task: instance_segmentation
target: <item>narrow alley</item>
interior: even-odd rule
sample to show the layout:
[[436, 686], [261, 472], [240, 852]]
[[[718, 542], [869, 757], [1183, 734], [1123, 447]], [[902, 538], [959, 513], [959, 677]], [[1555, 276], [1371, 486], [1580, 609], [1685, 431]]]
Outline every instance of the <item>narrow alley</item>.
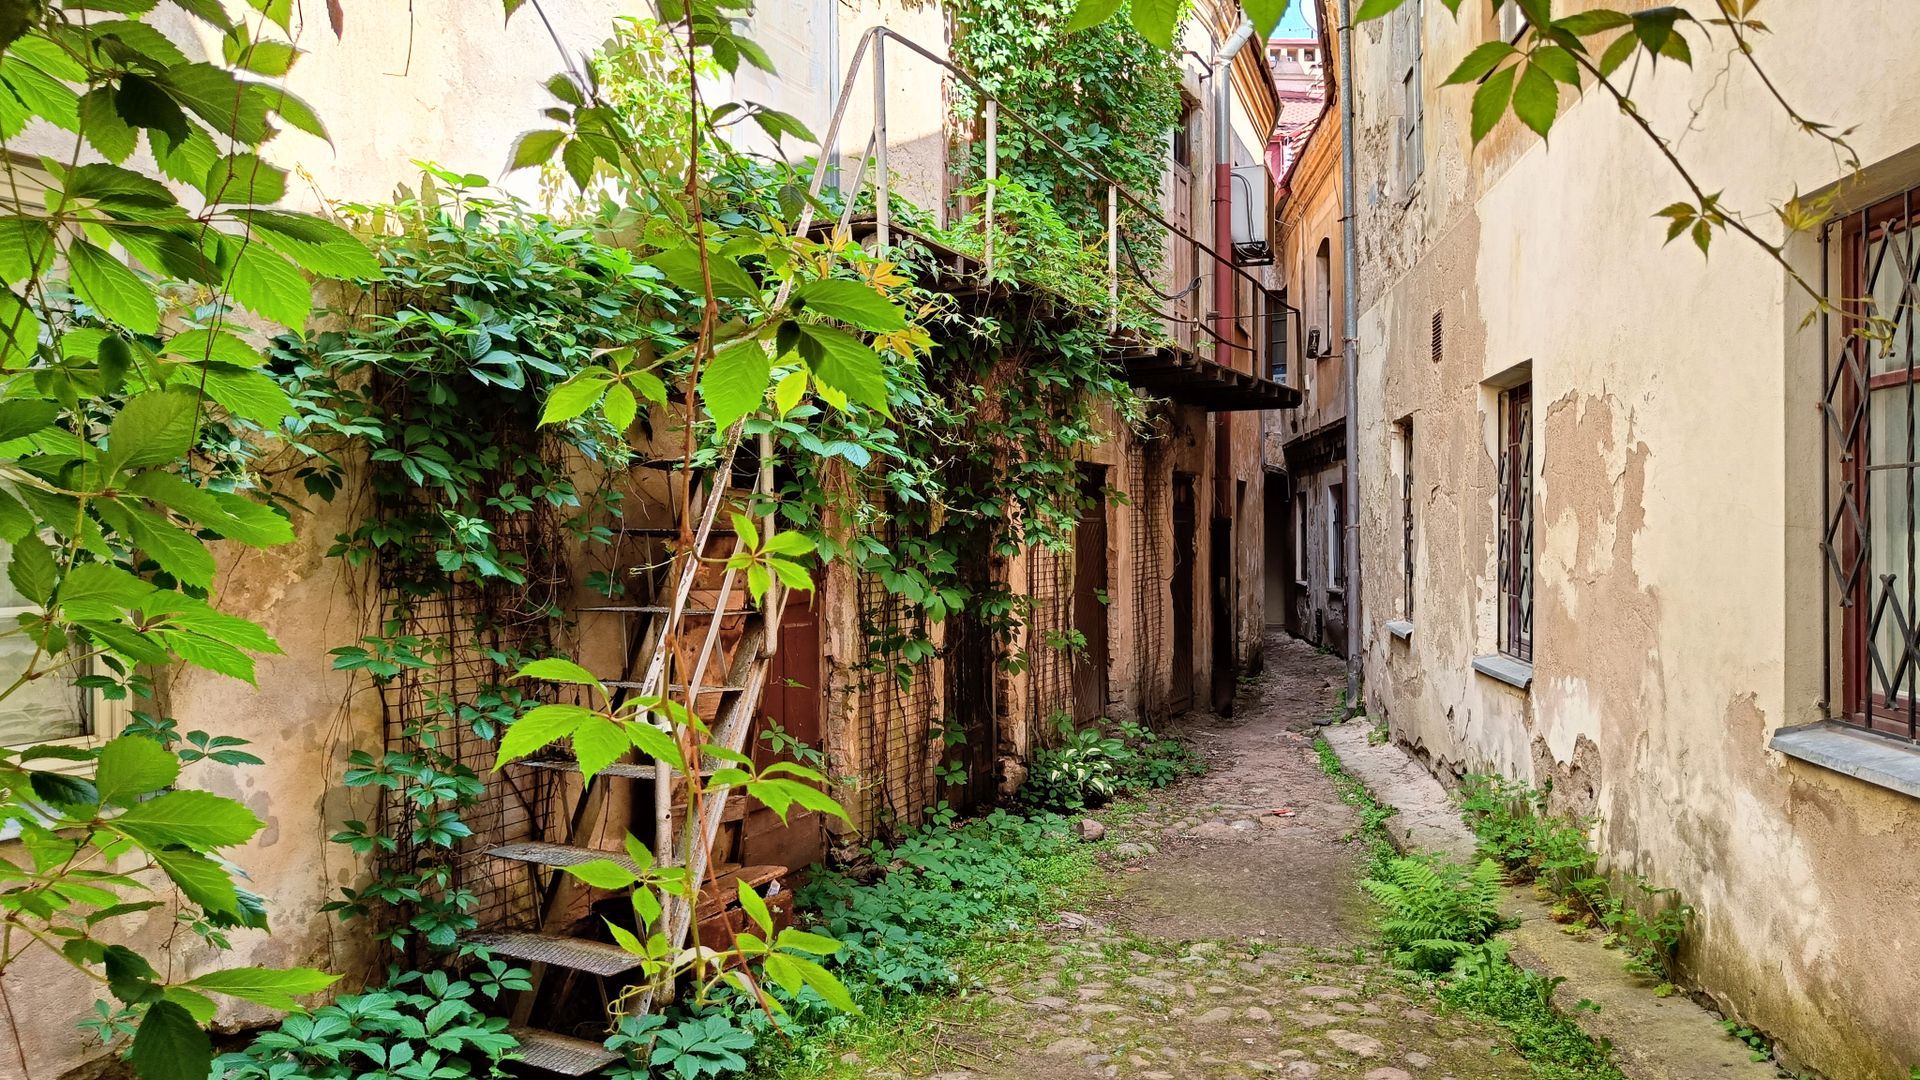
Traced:
[[1350, 1076], [1376, 1080], [1493, 1080], [1534, 1075], [1493, 1024], [1475, 1017], [1447, 1013], [1418, 980], [1392, 967], [1376, 947], [1372, 907], [1359, 887], [1367, 862], [1363, 845], [1351, 840], [1361, 823], [1321, 767], [1313, 743], [1314, 722], [1334, 710], [1343, 672], [1339, 660], [1293, 638], [1269, 638], [1267, 673], [1245, 688], [1235, 717], [1193, 716], [1181, 731], [1204, 755], [1209, 770], [1134, 804], [1120, 804], [1097, 816], [1111, 823], [1100, 858], [1106, 873], [1093, 903], [1059, 917], [1038, 949], [984, 974], [981, 988], [943, 1004], [905, 1049], [890, 1052], [884, 1064], [848, 1055], [838, 1076], [1050, 1080], [1083, 1077], [1189, 1078]]

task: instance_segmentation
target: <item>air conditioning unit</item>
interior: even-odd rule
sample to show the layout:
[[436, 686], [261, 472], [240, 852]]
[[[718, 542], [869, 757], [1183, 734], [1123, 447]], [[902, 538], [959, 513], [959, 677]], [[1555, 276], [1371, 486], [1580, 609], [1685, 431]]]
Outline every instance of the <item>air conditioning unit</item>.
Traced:
[[1233, 261], [1240, 266], [1264, 266], [1273, 264], [1274, 254], [1269, 239], [1269, 220], [1272, 214], [1271, 195], [1271, 180], [1266, 164], [1262, 163], [1233, 167], [1230, 177], [1230, 225]]
[[1310, 359], [1317, 358], [1321, 355], [1321, 328], [1308, 328], [1305, 346], [1305, 356]]

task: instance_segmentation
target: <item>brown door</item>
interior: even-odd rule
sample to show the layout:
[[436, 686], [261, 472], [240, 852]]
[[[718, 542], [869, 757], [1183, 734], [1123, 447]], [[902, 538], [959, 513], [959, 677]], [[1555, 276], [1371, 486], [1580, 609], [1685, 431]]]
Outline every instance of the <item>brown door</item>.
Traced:
[[1167, 291], [1178, 295], [1169, 307], [1172, 318], [1171, 335], [1178, 344], [1190, 350], [1193, 346], [1197, 289], [1188, 291], [1195, 279], [1196, 251], [1188, 237], [1192, 235], [1192, 172], [1188, 166], [1177, 161], [1170, 166], [1169, 178], [1171, 219], [1174, 230], [1168, 237], [1170, 276]]
[[[752, 739], [751, 754], [760, 769], [783, 759], [825, 771], [823, 764], [808, 751], [823, 752], [822, 717], [823, 664], [818, 619], [812, 605], [814, 594], [790, 593], [781, 621], [778, 648], [772, 662]], [[824, 823], [817, 813], [793, 807], [784, 826], [772, 811], [752, 800], [735, 799], [749, 807], [744, 817], [739, 861], [746, 865], [774, 864], [798, 870], [821, 860], [825, 853]]]
[[1194, 565], [1196, 552], [1196, 517], [1194, 476], [1178, 472], [1174, 478], [1172, 513], [1173, 536], [1172, 569], [1170, 585], [1171, 619], [1171, 673], [1169, 707], [1175, 713], [1191, 709], [1193, 694], [1193, 674]]
[[1085, 642], [1073, 655], [1072, 679], [1075, 721], [1082, 725], [1105, 717], [1108, 691], [1107, 548], [1107, 511], [1104, 493], [1104, 467], [1082, 466], [1081, 488], [1088, 507], [1076, 526], [1074, 542], [1075, 558], [1072, 623]]
[[1212, 628], [1211, 702], [1215, 712], [1223, 716], [1231, 715], [1236, 689], [1234, 626], [1233, 549], [1233, 519], [1225, 517], [1214, 517], [1210, 529], [1211, 622]]

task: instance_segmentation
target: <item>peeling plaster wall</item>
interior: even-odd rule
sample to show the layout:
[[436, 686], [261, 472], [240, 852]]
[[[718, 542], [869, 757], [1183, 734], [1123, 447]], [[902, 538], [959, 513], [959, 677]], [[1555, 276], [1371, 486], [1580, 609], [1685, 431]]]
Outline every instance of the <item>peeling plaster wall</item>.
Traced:
[[[356, 511], [352, 485], [334, 504], [310, 505], [294, 516], [295, 544], [264, 552], [222, 543], [213, 598], [222, 609], [258, 621], [279, 641], [286, 655], [260, 659], [257, 688], [195, 669], [177, 671], [164, 685], [166, 707], [183, 727], [243, 737], [267, 764], [241, 769], [204, 762], [188, 767], [188, 782], [243, 801], [267, 824], [251, 844], [230, 853], [268, 902], [273, 933], [233, 932], [233, 950], [220, 954], [175, 928], [165, 907], [126, 921], [124, 929], [170, 978], [181, 979], [217, 967], [310, 965], [345, 974], [348, 986], [371, 973], [372, 950], [364, 935], [317, 909], [342, 887], [359, 885], [366, 864], [326, 838], [347, 818], [366, 816], [371, 805], [337, 785], [349, 748], [378, 746], [382, 735], [379, 701], [367, 686], [333, 671], [328, 651], [365, 634], [373, 583], [324, 555], [336, 535], [351, 529]], [[417, 185], [416, 157], [492, 177], [504, 167], [515, 136], [538, 123], [548, 95], [540, 85], [562, 62], [544, 28], [525, 11], [503, 28], [497, 5], [477, 13], [451, 0], [416, 0], [410, 5], [348, 5], [345, 36], [336, 42], [315, 5], [309, 5], [298, 43], [309, 51], [289, 80], [293, 90], [316, 107], [333, 136], [333, 146], [288, 130], [265, 150], [276, 163], [304, 168], [327, 199], [387, 199], [397, 183]], [[4, 985], [18, 1013], [20, 1052], [0, 1041], [0, 1079], [50, 1078], [99, 1054], [74, 1025], [90, 1012], [99, 987], [43, 954], [29, 954], [9, 970]], [[609, 34], [615, 14], [642, 12], [637, 0], [585, 0], [553, 13], [557, 33], [574, 49], [596, 47]], [[218, 56], [218, 40], [182, 18], [161, 24], [185, 47]], [[219, 1025], [234, 1027], [268, 1020], [265, 1010], [228, 1003], [223, 1005]], [[292, 183], [289, 201], [317, 207], [313, 188]], [[532, 173], [521, 173], [508, 186], [524, 196], [534, 195]]]
[[[1425, 177], [1412, 193], [1399, 189], [1392, 158], [1400, 104], [1382, 29], [1364, 25], [1355, 34], [1362, 276], [1359, 439], [1367, 690], [1372, 709], [1444, 776], [1489, 769], [1554, 788], [1561, 807], [1598, 816], [1597, 841], [1608, 869], [1672, 888], [1698, 912], [1682, 959], [1686, 977], [1744, 1022], [1780, 1038], [1795, 1059], [1832, 1077], [1900, 1077], [1920, 1055], [1920, 1019], [1911, 1002], [1920, 934], [1910, 908], [1920, 877], [1920, 801], [1768, 752], [1772, 731], [1820, 718], [1819, 341], [1797, 329], [1804, 307], [1780, 269], [1739, 239], [1717, 239], [1709, 262], [1685, 244], [1665, 248], [1651, 211], [1686, 195], [1666, 166], [1608, 103], [1590, 98], [1566, 107], [1547, 147], [1510, 120], [1476, 151], [1468, 146], [1468, 92], [1436, 85], [1487, 32], [1482, 5], [1464, 6], [1460, 22], [1428, 4], [1425, 41]], [[1759, 58], [1799, 108], [1852, 125], [1873, 196], [1889, 194], [1878, 167], [1920, 143], [1920, 81], [1906, 57], [1910, 36], [1876, 29], [1910, 24], [1908, 5], [1888, 0], [1850, 0], [1772, 10]], [[1830, 154], [1790, 132], [1755, 77], [1717, 57], [1639, 77], [1634, 94], [1657, 129], [1676, 134], [1704, 106], [1681, 151], [1709, 187], [1747, 210], [1839, 180]], [[1496, 411], [1501, 376], [1530, 362], [1535, 407], [1535, 611], [1533, 685], [1524, 693], [1473, 672], [1471, 658], [1495, 651]], [[1412, 414], [1415, 430], [1416, 597], [1410, 643], [1385, 633], [1402, 557], [1394, 420]], [[1432, 361], [1426, 342], [1434, 312], [1444, 313], [1445, 355]], [[1817, 279], [1817, 250], [1797, 241], [1789, 253]]]

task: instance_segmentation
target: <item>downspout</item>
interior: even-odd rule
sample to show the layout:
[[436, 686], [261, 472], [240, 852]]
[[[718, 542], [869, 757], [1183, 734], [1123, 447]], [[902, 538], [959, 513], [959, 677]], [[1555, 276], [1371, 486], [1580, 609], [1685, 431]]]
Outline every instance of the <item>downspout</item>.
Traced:
[[[1214, 271], [1217, 342], [1214, 359], [1224, 366], [1237, 369], [1236, 358], [1228, 347], [1236, 325], [1236, 293], [1232, 262], [1232, 174], [1231, 125], [1232, 91], [1231, 66], [1239, 51], [1253, 38], [1254, 26], [1244, 11], [1238, 26], [1216, 51], [1214, 68], [1215, 120], [1214, 147], [1214, 249], [1217, 255]], [[1235, 426], [1232, 412], [1214, 413], [1215, 482], [1213, 516], [1216, 521], [1227, 520], [1230, 537], [1238, 534], [1232, 467]], [[1226, 624], [1229, 636], [1226, 652], [1233, 666], [1238, 667], [1239, 642], [1235, 639], [1237, 584], [1235, 577], [1237, 545], [1229, 542], [1226, 567], [1211, 567], [1210, 577], [1225, 580], [1225, 594], [1214, 601], [1228, 606]], [[1228, 714], [1232, 712], [1232, 693], [1221, 693], [1223, 672], [1213, 671], [1215, 704]], [[1230, 680], [1238, 671], [1226, 673]], [[1216, 643], [1216, 661], [1221, 651]]]
[[[1214, 60], [1215, 125], [1214, 142], [1214, 250], [1220, 254], [1214, 269], [1214, 301], [1216, 312], [1216, 331], [1221, 342], [1229, 341], [1235, 321], [1236, 293], [1230, 260], [1232, 255], [1231, 210], [1232, 157], [1231, 144], [1231, 65], [1238, 52], [1251, 40], [1255, 29], [1250, 19], [1243, 13], [1239, 25], [1217, 51]], [[1229, 367], [1235, 367], [1223, 344], [1217, 347], [1216, 360]]]
[[1346, 592], [1347, 716], [1359, 713], [1361, 681], [1361, 583], [1358, 549], [1358, 411], [1357, 406], [1358, 256], [1355, 213], [1356, 195], [1351, 0], [1338, 0], [1340, 69], [1339, 104], [1342, 129], [1343, 345], [1343, 392], [1345, 415], [1344, 509], [1346, 536], [1344, 555], [1347, 588]]

